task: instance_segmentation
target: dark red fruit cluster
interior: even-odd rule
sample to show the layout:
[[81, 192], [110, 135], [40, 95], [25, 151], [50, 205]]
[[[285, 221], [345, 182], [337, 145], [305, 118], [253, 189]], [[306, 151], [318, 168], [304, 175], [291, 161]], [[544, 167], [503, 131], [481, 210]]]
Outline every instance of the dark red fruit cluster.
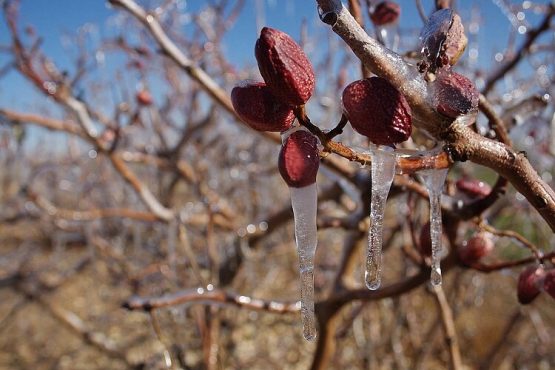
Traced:
[[292, 133], [286, 140], [280, 151], [278, 163], [279, 172], [287, 184], [291, 187], [304, 187], [315, 183], [319, 165], [319, 157], [316, 137], [304, 130], [299, 130]]
[[465, 265], [470, 266], [478, 262], [482, 258], [489, 254], [493, 249], [494, 243], [489, 234], [484, 233], [480, 232], [461, 245], [457, 250], [460, 261]]
[[370, 12], [370, 17], [373, 23], [378, 26], [383, 26], [397, 22], [401, 11], [401, 7], [397, 3], [390, 1], [383, 1], [376, 5], [374, 9]]
[[379, 77], [373, 77], [356, 81], [347, 86], [343, 92], [343, 106], [346, 114], [354, 130], [367, 137], [376, 145], [392, 145], [406, 140], [411, 136], [412, 125], [411, 109], [404, 95], [386, 80]]
[[255, 54], [261, 75], [266, 83], [257, 82], [246, 83], [233, 89], [231, 94], [232, 104], [239, 117], [252, 128], [259, 131], [284, 131], [288, 129], [294, 120], [293, 108], [306, 103], [313, 93], [315, 82], [313, 68], [300, 46], [288, 35], [278, 30], [265, 27], [255, 45]]

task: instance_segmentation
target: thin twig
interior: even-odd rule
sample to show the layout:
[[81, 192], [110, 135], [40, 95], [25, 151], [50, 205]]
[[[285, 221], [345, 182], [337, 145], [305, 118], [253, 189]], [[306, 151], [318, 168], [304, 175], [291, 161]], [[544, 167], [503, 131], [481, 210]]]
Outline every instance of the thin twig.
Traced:
[[456, 370], [462, 369], [462, 360], [454, 323], [453, 314], [441, 285], [439, 285], [434, 287], [434, 291], [439, 310], [440, 310], [445, 337], [446, 342], [449, 349], [451, 369]]

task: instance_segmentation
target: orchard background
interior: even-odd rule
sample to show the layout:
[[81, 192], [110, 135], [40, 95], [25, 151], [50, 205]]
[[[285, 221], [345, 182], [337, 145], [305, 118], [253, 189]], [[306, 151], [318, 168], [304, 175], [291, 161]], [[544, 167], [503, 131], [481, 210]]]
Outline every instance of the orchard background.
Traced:
[[[458, 130], [410, 87], [403, 88], [419, 121], [404, 148], [430, 148], [442, 141], [451, 166], [443, 193], [443, 287], [431, 289], [425, 243], [428, 202], [426, 190], [416, 175], [397, 175], [386, 206], [383, 287], [373, 292], [364, 287], [364, 253], [370, 221], [370, 170], [354, 157], [346, 159], [329, 143], [322, 148], [319, 176], [318, 247], [315, 271], [316, 312], [320, 331], [314, 343], [303, 340], [298, 303], [299, 285], [289, 192], [277, 169], [280, 135], [254, 132], [237, 119], [229, 97], [232, 88], [244, 79], [261, 80], [253, 52], [261, 27], [272, 26], [290, 34], [303, 48], [316, 72], [316, 91], [305, 108], [311, 120], [323, 132], [333, 129], [342, 116], [341, 93], [349, 83], [375, 72], [400, 88], [409, 80], [423, 83], [415, 66], [407, 76], [393, 73], [401, 66], [379, 57], [385, 54], [378, 41], [385, 41], [367, 14], [379, 2], [348, 0], [342, 12], [337, 1], [218, 0], [204, 1], [78, 1], [1, 0], [0, 43], [0, 369], [339, 369], [549, 369], [555, 366], [555, 301], [546, 290], [523, 306], [516, 297], [519, 275], [526, 269], [539, 269], [537, 287], [543, 291], [543, 276], [554, 272], [555, 198], [552, 191], [555, 144], [554, 88], [555, 56], [554, 4], [549, 1], [399, 1], [402, 13], [398, 23], [386, 29], [396, 51], [413, 67], [421, 60], [418, 33], [433, 10], [451, 6], [462, 18], [469, 45], [454, 69], [472, 80], [482, 95], [476, 124]], [[334, 140], [350, 148], [364, 148], [368, 142], [348, 126]], [[494, 246], [468, 258], [468, 241], [478, 233]], [[359, 23], [371, 38], [355, 32]], [[327, 24], [320, 21], [317, 4]]]

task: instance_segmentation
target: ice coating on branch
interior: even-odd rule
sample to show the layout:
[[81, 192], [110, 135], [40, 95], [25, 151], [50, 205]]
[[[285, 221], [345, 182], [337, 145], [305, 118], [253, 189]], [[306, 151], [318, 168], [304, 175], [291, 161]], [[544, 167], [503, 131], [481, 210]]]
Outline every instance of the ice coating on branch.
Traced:
[[378, 289], [381, 283], [383, 231], [383, 222], [386, 202], [395, 173], [395, 168], [396, 158], [393, 149], [389, 147], [378, 147], [372, 151], [372, 159], [371, 166], [372, 178], [371, 201], [370, 219], [371, 223], [368, 239], [368, 246], [366, 260], [365, 282], [368, 289], [374, 290]]
[[291, 201], [294, 215], [295, 235], [299, 261], [299, 266], [301, 290], [301, 316], [303, 327], [303, 335], [308, 340], [314, 340], [317, 335], [316, 321], [314, 309], [314, 260], [317, 244], [317, 228], [316, 224], [317, 206], [317, 189], [316, 182], [312, 184], [301, 188], [290, 187]]
[[447, 175], [448, 169], [430, 169], [419, 172], [419, 174], [427, 189], [430, 201], [430, 233], [432, 254], [431, 259], [431, 281], [432, 285], [440, 285], [442, 281], [440, 262], [441, 258], [441, 252], [442, 248], [441, 244], [442, 230], [441, 207], [441, 197], [442, 191], [445, 181]]

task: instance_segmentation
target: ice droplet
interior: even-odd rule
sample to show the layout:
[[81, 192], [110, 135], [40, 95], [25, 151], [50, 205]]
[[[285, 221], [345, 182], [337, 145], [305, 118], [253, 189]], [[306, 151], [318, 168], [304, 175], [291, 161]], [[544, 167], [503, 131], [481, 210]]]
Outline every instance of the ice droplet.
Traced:
[[315, 312], [314, 311], [314, 260], [317, 244], [317, 228], [316, 224], [317, 208], [317, 185], [316, 183], [300, 188], [290, 187], [291, 200], [294, 216], [295, 232], [296, 242], [299, 260], [299, 267], [301, 282], [301, 316], [303, 327], [303, 334], [305, 338], [310, 341], [315, 339], [317, 335]]
[[431, 266], [431, 281], [432, 285], [436, 286], [441, 284], [442, 280], [440, 263], [441, 259], [441, 247], [442, 230], [441, 207], [441, 199], [442, 189], [447, 175], [448, 169], [430, 169], [419, 172], [419, 174], [427, 189], [430, 201], [430, 229], [432, 249]]
[[387, 197], [395, 174], [395, 168], [396, 158], [392, 148], [386, 147], [379, 147], [372, 151], [372, 159], [371, 166], [372, 178], [371, 201], [371, 209], [370, 213], [371, 225], [368, 238], [369, 242], [367, 252], [365, 279], [366, 285], [369, 289], [374, 290], [378, 289], [381, 283], [381, 272], [383, 233], [383, 222]]

